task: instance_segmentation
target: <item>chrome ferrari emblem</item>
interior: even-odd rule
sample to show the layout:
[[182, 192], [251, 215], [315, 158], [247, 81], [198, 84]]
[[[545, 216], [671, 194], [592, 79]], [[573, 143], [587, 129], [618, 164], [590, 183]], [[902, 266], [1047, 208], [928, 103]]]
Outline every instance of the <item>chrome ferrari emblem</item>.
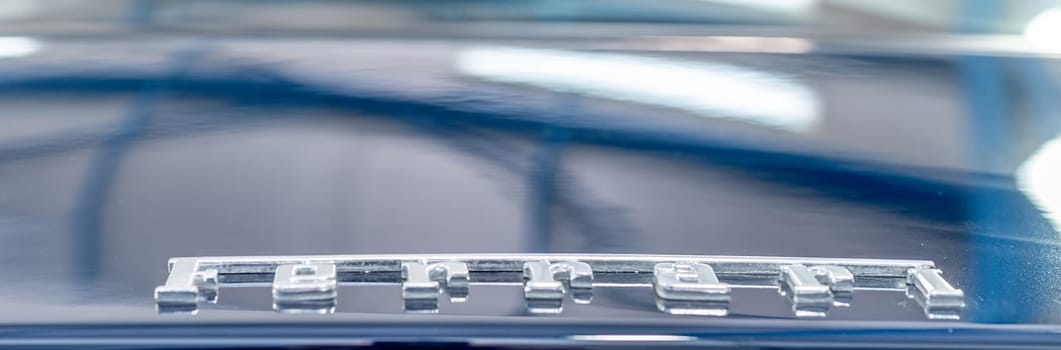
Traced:
[[965, 305], [963, 292], [948, 283], [932, 261], [916, 260], [665, 255], [486, 254], [482, 255], [359, 255], [212, 257], [182, 257], [169, 259], [169, 276], [164, 285], [155, 288], [155, 299], [160, 311], [194, 313], [201, 302], [216, 303], [222, 286], [272, 283], [273, 309], [283, 312], [331, 312], [335, 307], [338, 286], [366, 284], [400, 284], [406, 312], [438, 312], [438, 297], [446, 295], [454, 302], [463, 302], [471, 297], [471, 286], [478, 284], [522, 285], [527, 308], [531, 313], [560, 313], [567, 297], [578, 303], [591, 303], [594, 287], [652, 287], [659, 310], [670, 314], [723, 316], [727, 314], [732, 290], [736, 288], [777, 288], [780, 295], [788, 299], [796, 317], [822, 317], [830, 308], [849, 306], [860, 289], [904, 291], [921, 305], [928, 317], [934, 319], [956, 319]]

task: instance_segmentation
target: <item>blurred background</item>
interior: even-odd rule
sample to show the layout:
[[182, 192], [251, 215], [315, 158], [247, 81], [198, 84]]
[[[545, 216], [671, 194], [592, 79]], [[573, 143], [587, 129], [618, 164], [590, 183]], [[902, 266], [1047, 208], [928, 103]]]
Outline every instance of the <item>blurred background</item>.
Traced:
[[[0, 277], [11, 287], [0, 290], [3, 322], [58, 322], [74, 318], [155, 320], [150, 291], [166, 277], [166, 259], [176, 256], [393, 253], [570, 252], [808, 256], [931, 259], [968, 295], [967, 322], [1061, 323], [1058, 234], [1061, 229], [1061, 92], [1061, 1], [648, 0], [374, 1], [150, 1], [4, 0], [0, 2]], [[564, 316], [656, 315], [652, 299], [616, 291]], [[898, 294], [881, 305], [861, 304], [829, 314], [831, 318], [923, 320], [920, 309]], [[773, 292], [749, 291], [758, 297], [735, 298], [735, 316], [787, 318], [791, 310]], [[340, 297], [341, 313], [400, 311], [396, 290], [382, 291], [377, 298]], [[512, 289], [476, 306], [447, 306], [468, 314], [520, 315], [519, 291]], [[268, 289], [224, 296], [218, 310], [268, 309]]]
[[[1054, 0], [1003, 1], [985, 0], [939, 0], [928, 2], [909, 0], [881, 2], [850, 0], [786, 0], [772, 1], [750, 0], [671, 0], [662, 2], [639, 0], [600, 1], [594, 0], [559, 1], [540, 0], [488, 1], [483, 0], [443, 1], [347, 1], [325, 0], [295, 1], [275, 0], [257, 1], [223, 0], [216, 1], [132, 0], [85, 1], [80, 0], [6, 0], [0, 8], [0, 18], [6, 31], [42, 34], [95, 35], [106, 33], [127, 32], [132, 28], [164, 30], [203, 30], [266, 34], [271, 33], [396, 33], [443, 34], [448, 27], [441, 25], [497, 25], [495, 30], [475, 32], [479, 36], [516, 35], [502, 24], [528, 22], [593, 24], [599, 27], [619, 23], [662, 24], [687, 24], [687, 30], [705, 30], [704, 26], [738, 28], [744, 33], [750, 27], [784, 26], [786, 33], [832, 35], [859, 34], [934, 34], [960, 32], [1000, 34], [1025, 34], [1036, 19], [1045, 20], [1046, 13], [1060, 5]], [[562, 26], [541, 26], [536, 30], [522, 28], [517, 31], [526, 35], [549, 33], [565, 36], [576, 34]]]

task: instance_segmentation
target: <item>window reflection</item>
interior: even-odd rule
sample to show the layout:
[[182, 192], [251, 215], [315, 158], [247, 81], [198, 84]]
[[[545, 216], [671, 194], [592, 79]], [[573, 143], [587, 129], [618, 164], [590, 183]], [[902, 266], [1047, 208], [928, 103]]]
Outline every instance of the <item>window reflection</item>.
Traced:
[[462, 51], [457, 57], [457, 68], [461, 73], [496, 82], [525, 84], [557, 91], [581, 94], [610, 99], [680, 109], [700, 116], [726, 118], [796, 132], [805, 132], [815, 129], [821, 118], [819, 99], [813, 90], [797, 81], [766, 72], [728, 64], [709, 62], [690, 62], [632, 55], [607, 53], [590, 53], [555, 50], [512, 48], [477, 48]]
[[1017, 180], [1019, 188], [1026, 193], [1035, 205], [1039, 207], [1043, 214], [1052, 224], [1056, 232], [1061, 232], [1061, 134], [1059, 136], [1041, 146], [1017, 171]]

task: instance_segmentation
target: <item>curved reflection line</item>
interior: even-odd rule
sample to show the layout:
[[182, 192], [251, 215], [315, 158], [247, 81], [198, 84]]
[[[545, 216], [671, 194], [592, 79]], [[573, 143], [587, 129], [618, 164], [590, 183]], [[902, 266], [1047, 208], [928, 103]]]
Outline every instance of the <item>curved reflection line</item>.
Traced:
[[104, 212], [114, 180], [122, 160], [136, 141], [147, 133], [162, 94], [170, 80], [176, 79], [191, 67], [193, 62], [204, 52], [203, 45], [196, 45], [190, 48], [179, 50], [172, 55], [169, 72], [163, 79], [145, 81], [140, 92], [134, 96], [126, 116], [118, 123], [114, 132], [101, 140], [98, 150], [91, 158], [84, 181], [81, 185], [75, 201], [71, 219], [71, 232], [74, 236], [73, 257], [75, 279], [91, 286], [98, 278], [100, 271], [101, 240]]

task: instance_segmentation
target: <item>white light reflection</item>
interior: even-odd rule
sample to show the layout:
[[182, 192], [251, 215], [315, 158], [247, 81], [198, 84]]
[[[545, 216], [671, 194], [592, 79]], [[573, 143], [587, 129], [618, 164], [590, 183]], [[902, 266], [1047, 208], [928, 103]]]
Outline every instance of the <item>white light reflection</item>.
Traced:
[[819, 0], [701, 0], [701, 1], [739, 6], [778, 13], [786, 14], [799, 15], [807, 14], [817, 6]]
[[696, 340], [696, 337], [671, 335], [651, 335], [647, 334], [643, 335], [637, 334], [598, 334], [596, 335], [574, 335], [569, 337], [570, 339], [578, 341], [594, 341], [617, 342], [686, 342]]
[[40, 50], [41, 44], [35, 39], [24, 37], [0, 37], [0, 58], [17, 57], [30, 55]]
[[606, 42], [593, 47], [614, 50], [639, 51], [699, 52], [726, 52], [799, 54], [815, 51], [816, 45], [813, 41], [804, 38], [784, 37], [752, 37], [730, 36], [645, 36]]
[[1020, 189], [1027, 194], [1030, 199], [1043, 213], [1053, 226], [1056, 232], [1061, 232], [1061, 135], [1041, 146], [1035, 153], [1017, 169], [1017, 182]]
[[622, 54], [600, 53], [585, 53], [557, 50], [511, 48], [476, 48], [461, 52], [457, 59], [457, 67], [460, 72], [490, 81], [525, 84], [562, 92], [578, 93], [604, 98], [680, 109], [703, 116], [726, 118], [797, 132], [813, 131], [820, 120], [819, 100], [814, 91], [799, 82], [766, 72], [728, 64], [705, 62], [690, 62]]
[[1033, 44], [1042, 48], [1054, 51], [1061, 51], [1061, 8], [1053, 8], [1038, 15], [1028, 23], [1024, 32], [1024, 37]]

